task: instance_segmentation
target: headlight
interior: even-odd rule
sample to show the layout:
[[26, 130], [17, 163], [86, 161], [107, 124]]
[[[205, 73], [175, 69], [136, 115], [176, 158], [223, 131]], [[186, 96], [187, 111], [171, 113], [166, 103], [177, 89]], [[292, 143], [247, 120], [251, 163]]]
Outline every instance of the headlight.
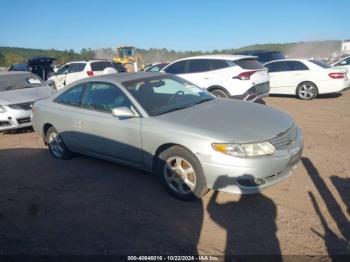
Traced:
[[274, 147], [270, 142], [267, 141], [263, 142], [256, 143], [238, 144], [214, 144], [212, 145], [215, 150], [224, 154], [243, 158], [249, 157], [253, 157], [273, 154], [275, 151]]
[[0, 113], [2, 113], [6, 111], [4, 107], [0, 105]]

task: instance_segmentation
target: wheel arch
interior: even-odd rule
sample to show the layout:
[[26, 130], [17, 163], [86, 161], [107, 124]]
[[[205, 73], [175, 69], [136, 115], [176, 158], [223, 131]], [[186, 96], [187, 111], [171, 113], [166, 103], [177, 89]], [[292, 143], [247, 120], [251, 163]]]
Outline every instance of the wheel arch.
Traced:
[[229, 98], [231, 96], [227, 89], [226, 89], [223, 87], [218, 85], [214, 85], [209, 87], [208, 86], [207, 91], [208, 91], [210, 92], [217, 89], [222, 91], [226, 93]]
[[169, 148], [175, 146], [179, 146], [187, 150], [197, 157], [194, 152], [193, 152], [185, 146], [181, 145], [183, 144], [175, 143], [167, 143], [160, 145], [156, 150], [153, 155], [152, 167], [151, 171], [154, 176], [156, 174], [160, 159], [159, 157], [161, 153], [168, 149]]
[[52, 127], [54, 126], [50, 123], [45, 123], [43, 126], [43, 139], [46, 146], [47, 144], [47, 131], [48, 131], [50, 127]]

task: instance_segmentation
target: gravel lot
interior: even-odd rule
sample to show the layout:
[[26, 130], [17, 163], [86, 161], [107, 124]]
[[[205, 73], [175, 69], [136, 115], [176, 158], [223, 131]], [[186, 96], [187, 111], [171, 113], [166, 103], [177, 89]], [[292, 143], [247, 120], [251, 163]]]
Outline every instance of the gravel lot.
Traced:
[[266, 99], [266, 104], [289, 113], [303, 130], [305, 141], [304, 156], [294, 176], [258, 195], [241, 196], [211, 192], [201, 201], [185, 203], [168, 196], [154, 178], [143, 172], [104, 161], [82, 156], [65, 161], [59, 161], [52, 158], [40, 138], [30, 131], [26, 131], [0, 135], [0, 254], [122, 254], [126, 255], [165, 254], [206, 254], [210, 255], [235, 254], [270, 254], [324, 256], [328, 254], [350, 254], [350, 91], [340, 96], [329, 96], [310, 101], [303, 101], [287, 97], [270, 97]]

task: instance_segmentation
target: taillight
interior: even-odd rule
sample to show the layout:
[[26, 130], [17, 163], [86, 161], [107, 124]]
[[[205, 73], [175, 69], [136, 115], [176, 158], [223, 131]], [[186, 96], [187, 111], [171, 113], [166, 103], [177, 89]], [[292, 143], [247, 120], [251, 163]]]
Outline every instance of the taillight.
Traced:
[[331, 77], [333, 79], [345, 79], [345, 73], [335, 72], [327, 74], [330, 76], [328, 77]]
[[33, 106], [31, 110], [33, 114], [36, 113], [36, 108]]
[[93, 71], [87, 71], [87, 75], [91, 77], [95, 75], [94, 74]]
[[246, 71], [248, 72], [243, 72], [238, 75], [232, 78], [234, 78], [242, 80], [250, 80], [250, 78], [253, 74], [257, 72], [258, 71]]

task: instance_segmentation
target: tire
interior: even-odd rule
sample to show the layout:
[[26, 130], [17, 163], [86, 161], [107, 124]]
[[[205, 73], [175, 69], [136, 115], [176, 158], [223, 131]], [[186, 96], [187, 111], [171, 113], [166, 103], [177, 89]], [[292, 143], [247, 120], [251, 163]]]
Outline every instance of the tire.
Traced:
[[314, 83], [310, 82], [303, 82], [299, 84], [297, 88], [296, 94], [299, 99], [306, 100], [311, 100], [317, 97], [318, 93], [318, 91], [317, 87]]
[[[180, 146], [173, 146], [160, 153], [158, 167], [158, 176], [166, 190], [177, 199], [185, 201], [190, 201], [202, 198], [205, 194], [209, 191], [201, 164], [194, 154], [188, 150]], [[184, 177], [186, 177], [186, 183]]]
[[224, 98], [229, 98], [228, 94], [224, 91], [220, 89], [214, 89], [210, 91], [211, 93], [217, 97]]
[[71, 157], [71, 153], [65, 145], [61, 137], [58, 132], [54, 127], [50, 127], [47, 132], [46, 136], [46, 140], [48, 145], [49, 150], [53, 157], [57, 158], [58, 159], [68, 159]]

